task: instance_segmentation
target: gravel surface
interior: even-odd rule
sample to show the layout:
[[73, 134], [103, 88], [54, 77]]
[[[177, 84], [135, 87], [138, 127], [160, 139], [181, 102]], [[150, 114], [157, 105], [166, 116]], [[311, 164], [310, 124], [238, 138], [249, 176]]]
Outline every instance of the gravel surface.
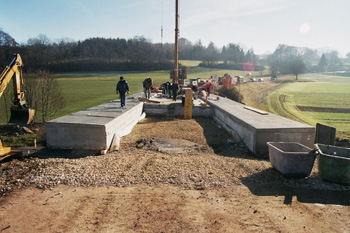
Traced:
[[[249, 155], [244, 145], [233, 143], [230, 135], [209, 118], [167, 121], [161, 118], [147, 118], [135, 126], [131, 134], [123, 137], [120, 151], [98, 156], [92, 155], [92, 151], [88, 156], [70, 151], [60, 152], [59, 157], [56, 151], [46, 150], [41, 151], [39, 157], [31, 157], [20, 160], [14, 160], [0, 164], [0, 195], [5, 196], [15, 189], [20, 189], [27, 186], [34, 186], [40, 189], [50, 189], [60, 184], [75, 186], [91, 186], [100, 187], [104, 186], [125, 187], [140, 184], [151, 186], [159, 184], [170, 184], [190, 189], [202, 190], [243, 184], [248, 186], [254, 184], [274, 185], [329, 190], [350, 191], [350, 187], [321, 181], [317, 174], [316, 165], [309, 179], [288, 179], [273, 169], [267, 160], [259, 159]], [[180, 144], [188, 146], [182, 150]], [[169, 148], [175, 148], [175, 151], [169, 151]]]

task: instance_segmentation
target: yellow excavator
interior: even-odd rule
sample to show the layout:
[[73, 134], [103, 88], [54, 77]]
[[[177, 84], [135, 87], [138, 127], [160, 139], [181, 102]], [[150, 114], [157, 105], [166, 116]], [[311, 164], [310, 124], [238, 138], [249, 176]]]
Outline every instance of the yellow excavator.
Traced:
[[[13, 106], [11, 106], [11, 115], [9, 123], [11, 123], [19, 125], [23, 125], [30, 124], [34, 119], [35, 114], [35, 110], [27, 107], [26, 101], [24, 96], [25, 92], [23, 89], [23, 82], [22, 69], [23, 65], [21, 57], [19, 54], [15, 54], [10, 64], [6, 66], [0, 77], [0, 99], [3, 94], [11, 79], [13, 80], [13, 91], [14, 95]], [[11, 155], [11, 147], [3, 147], [0, 139], [0, 160]]]

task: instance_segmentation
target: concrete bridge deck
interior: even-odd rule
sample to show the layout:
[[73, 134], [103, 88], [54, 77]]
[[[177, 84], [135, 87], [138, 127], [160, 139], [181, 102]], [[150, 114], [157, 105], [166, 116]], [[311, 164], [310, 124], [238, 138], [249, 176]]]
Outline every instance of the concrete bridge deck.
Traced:
[[[55, 119], [46, 123], [47, 146], [51, 148], [74, 149], [83, 149], [100, 150], [104, 152], [111, 150], [118, 149], [119, 145], [119, 141], [121, 137], [131, 132], [133, 127], [145, 114], [150, 115], [162, 115], [170, 118], [183, 116], [184, 107], [180, 98], [175, 102], [170, 99], [161, 97], [161, 95], [153, 95], [150, 102], [142, 102], [137, 99], [143, 96], [142, 92], [128, 97], [124, 108], [120, 108], [120, 101], [116, 100], [75, 113]], [[241, 104], [234, 101], [213, 95], [208, 98], [208, 106], [204, 105], [204, 100], [194, 100], [192, 108], [192, 117], [201, 116], [211, 117], [223, 126], [226, 130], [232, 134], [237, 141], [242, 140], [253, 153], [267, 153], [267, 147], [266, 142], [270, 141], [279, 142], [297, 142], [312, 147], [314, 142], [315, 130], [313, 127]]]

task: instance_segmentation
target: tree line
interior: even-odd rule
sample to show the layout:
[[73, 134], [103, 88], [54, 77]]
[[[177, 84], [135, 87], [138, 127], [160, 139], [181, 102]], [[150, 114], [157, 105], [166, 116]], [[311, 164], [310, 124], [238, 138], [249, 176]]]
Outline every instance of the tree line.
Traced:
[[[14, 53], [20, 53], [25, 64], [24, 71], [46, 70], [52, 72], [95, 71], [116, 71], [159, 70], [169, 69], [173, 68], [174, 48], [174, 44], [170, 43], [154, 43], [142, 36], [136, 36], [131, 39], [115, 38], [91, 38], [80, 41], [74, 41], [70, 39], [61, 39], [56, 41], [52, 41], [45, 35], [40, 35], [35, 38], [28, 39], [26, 43], [22, 44], [17, 43], [15, 39], [5, 32], [0, 29], [0, 66], [3, 67], [7, 65], [12, 58]], [[179, 58], [185, 60], [197, 60], [202, 61], [201, 66], [214, 68], [235, 69], [243, 69], [243, 65], [248, 62], [254, 64], [256, 70], [262, 70], [268, 67], [272, 74], [297, 74], [296, 67], [300, 70], [314, 72], [334, 71], [344, 69], [343, 63], [339, 57], [337, 51], [322, 51], [285, 45], [279, 45], [273, 53], [261, 56], [257, 56], [252, 48], [246, 51], [239, 45], [231, 43], [220, 48], [216, 47], [214, 43], [210, 42], [208, 46], [204, 46], [200, 40], [194, 43], [191, 42], [185, 38], [179, 38]], [[350, 52], [346, 55], [350, 60]]]
[[[158, 43], [154, 43], [142, 36], [136, 36], [132, 39], [114, 38], [91, 38], [81, 41], [73, 41], [69, 39], [62, 39], [53, 42], [46, 35], [40, 35], [35, 38], [31, 38], [24, 44], [19, 44], [8, 34], [0, 30], [0, 62], [1, 66], [5, 66], [12, 59], [13, 53], [20, 53], [25, 63], [25, 70], [34, 70], [45, 69], [53, 72], [76, 71], [98, 71], [121, 70], [150, 70], [169, 69], [173, 68], [174, 48], [174, 44], [168, 43], [162, 44]], [[252, 49], [245, 52], [239, 45], [234, 44], [230, 44], [219, 50], [212, 41], [208, 46], [205, 46], [199, 41], [194, 44], [185, 38], [179, 38], [179, 49], [180, 59], [189, 60], [202, 60], [204, 65], [212, 65], [219, 61], [225, 61], [225, 63], [241, 64], [245, 62], [251, 62], [256, 63], [258, 58]]]

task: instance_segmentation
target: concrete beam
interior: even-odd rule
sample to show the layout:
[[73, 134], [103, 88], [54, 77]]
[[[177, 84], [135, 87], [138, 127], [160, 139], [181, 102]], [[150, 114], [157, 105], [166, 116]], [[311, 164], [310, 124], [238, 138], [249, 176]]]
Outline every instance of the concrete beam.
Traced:
[[127, 99], [125, 108], [120, 108], [120, 101], [116, 100], [65, 116], [52, 120], [46, 123], [46, 132], [47, 148], [66, 149], [77, 149], [100, 150], [104, 153], [112, 147], [115, 149], [119, 149], [119, 139], [130, 132], [133, 126], [143, 117], [143, 103], [137, 100]]
[[[158, 98], [155, 96], [151, 99], [160, 102], [158, 103], [144, 103], [144, 112], [148, 115], [157, 115], [161, 116], [182, 117], [184, 116], [184, 106], [181, 99], [177, 100], [177, 102], [172, 101], [172, 99], [164, 98]], [[208, 106], [204, 106], [202, 101], [198, 99], [197, 100], [193, 100], [192, 112], [192, 116], [195, 117], [211, 117], [213, 113], [213, 111], [212, 107]]]
[[[144, 111], [147, 115], [151, 115], [168, 116], [179, 117], [184, 116], [184, 106], [180, 103], [160, 104], [149, 104], [145, 103], [144, 106]], [[203, 106], [192, 106], [192, 116], [195, 117], [211, 117], [213, 113], [213, 109], [211, 107]]]
[[247, 106], [223, 97], [219, 97], [215, 95], [211, 95], [207, 103], [214, 108], [213, 119], [217, 121], [238, 140], [242, 140], [251, 151], [256, 154], [264, 154], [268, 153], [267, 142], [296, 142], [312, 148], [314, 143], [315, 135], [315, 128], [283, 117], [256, 109]]

